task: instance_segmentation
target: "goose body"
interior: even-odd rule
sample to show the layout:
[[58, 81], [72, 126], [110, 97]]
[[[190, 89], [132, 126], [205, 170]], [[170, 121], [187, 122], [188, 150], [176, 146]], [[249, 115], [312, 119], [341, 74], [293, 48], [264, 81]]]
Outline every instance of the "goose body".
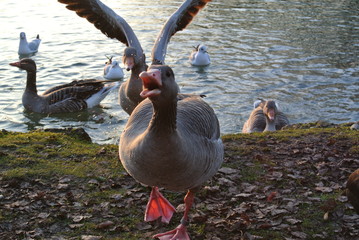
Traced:
[[288, 118], [281, 112], [279, 111], [277, 106], [275, 102], [271, 100], [267, 101], [262, 100], [254, 102], [254, 106], [255, 108], [251, 113], [248, 120], [245, 123], [242, 130], [243, 133], [259, 132], [268, 131], [275, 131], [280, 129], [289, 124]]
[[104, 68], [104, 78], [111, 80], [116, 80], [123, 79], [124, 75], [122, 68], [120, 67], [118, 62], [116, 60], [112, 60], [112, 58], [110, 58], [108, 62], [106, 64]]
[[41, 40], [37, 34], [37, 37], [35, 39], [30, 42], [27, 41], [26, 34], [23, 32], [21, 32], [20, 35], [20, 39], [18, 53], [20, 55], [30, 55], [35, 53], [38, 52], [38, 49], [41, 42]]
[[346, 187], [347, 188], [346, 193], [349, 201], [352, 205], [357, 213], [358, 215], [359, 213], [359, 167], [358, 169], [351, 173], [348, 179]]
[[[192, 204], [195, 191], [206, 181], [212, 177], [218, 170], [223, 160], [223, 146], [220, 136], [219, 122], [212, 108], [199, 97], [188, 95], [178, 95], [178, 88], [171, 68], [164, 65], [152, 65], [148, 71], [140, 74], [144, 84], [141, 96], [148, 99], [141, 102], [135, 109], [131, 115], [120, 139], [119, 154], [121, 161], [127, 172], [139, 182], [154, 187], [152, 194], [157, 194], [157, 187], [163, 187], [170, 190], [179, 191], [188, 191], [185, 199], [186, 209], [184, 218], [186, 222], [188, 212]], [[173, 231], [157, 235], [157, 237], [179, 234], [186, 235], [185, 226], [182, 224]], [[145, 219], [152, 220], [151, 199], [147, 207]], [[162, 217], [162, 221], [168, 222], [171, 215]], [[181, 240], [190, 238], [177, 238]]]
[[[142, 80], [138, 77], [142, 71], [146, 71], [148, 67], [145, 60], [145, 55], [142, 49], [141, 45], [132, 29], [126, 21], [121, 16], [117, 15], [114, 11], [99, 0], [57, 0], [61, 3], [66, 4], [68, 9], [76, 12], [80, 17], [84, 17], [103, 33], [110, 38], [115, 38], [126, 45], [123, 56], [123, 60], [126, 70], [131, 71], [131, 77], [121, 85], [119, 91], [119, 102], [124, 111], [131, 114], [134, 109], [143, 99], [139, 95], [142, 90]], [[177, 32], [183, 30], [192, 20], [201, 8], [203, 8], [209, 0], [186, 0], [170, 17], [163, 26], [158, 36], [152, 49], [152, 64], [164, 64], [167, 47], [171, 37]]]
[[189, 59], [190, 59], [192, 65], [197, 66], [206, 66], [210, 64], [210, 59], [209, 55], [207, 51], [207, 47], [204, 45], [201, 44], [196, 47], [195, 48], [192, 52]]
[[24, 58], [18, 62], [10, 63], [11, 66], [15, 66], [19, 68], [27, 71], [27, 81], [25, 90], [22, 98], [22, 102], [26, 110], [38, 113], [48, 114], [57, 113], [75, 112], [96, 106], [105, 98], [110, 91], [118, 86], [118, 83], [111, 82], [104, 80], [87, 79], [87, 80], [74, 81], [70, 83], [54, 87], [47, 90], [41, 95], [37, 94], [36, 81], [36, 63], [31, 59]]

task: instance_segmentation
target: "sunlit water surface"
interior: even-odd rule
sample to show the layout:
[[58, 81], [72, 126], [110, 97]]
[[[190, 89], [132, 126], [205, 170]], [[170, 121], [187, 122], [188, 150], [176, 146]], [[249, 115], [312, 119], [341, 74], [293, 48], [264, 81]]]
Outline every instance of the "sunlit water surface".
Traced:
[[[253, 107], [253, 102], [258, 98], [275, 99], [292, 123], [326, 120], [335, 123], [355, 121], [359, 119], [359, 2], [354, 0], [331, 0], [265, 1], [215, 0], [206, 6], [186, 29], [176, 34], [169, 45], [166, 61], [174, 70], [177, 81], [183, 93], [195, 93], [208, 95], [205, 99], [215, 110], [219, 118], [222, 134], [239, 132]], [[49, 116], [25, 112], [21, 102], [26, 80], [26, 73], [8, 65], [19, 58], [17, 53], [20, 32], [25, 31], [29, 40], [40, 34], [42, 41], [39, 51], [33, 58], [38, 64], [37, 82], [39, 93], [53, 86], [84, 78], [103, 78], [102, 71], [106, 59], [105, 55], [111, 55], [120, 60], [125, 45], [115, 40], [109, 39], [91, 24], [66, 8], [55, 0], [43, 0], [23, 1], [1, 0], [3, 6], [0, 10], [1, 33], [0, 38], [0, 129], [25, 132], [33, 129], [46, 128], [83, 127], [96, 143], [117, 143], [128, 117], [118, 104], [117, 90], [113, 92], [102, 102], [101, 106], [84, 112]], [[107, 0], [103, 2], [111, 7], [131, 25], [138, 37], [146, 54], [149, 64], [152, 46], [164, 22], [179, 5], [181, 1], [161, 0]], [[192, 67], [187, 59], [194, 46], [200, 43], [205, 43], [211, 56], [212, 64], [205, 68]], [[130, 73], [126, 72], [125, 81]]]

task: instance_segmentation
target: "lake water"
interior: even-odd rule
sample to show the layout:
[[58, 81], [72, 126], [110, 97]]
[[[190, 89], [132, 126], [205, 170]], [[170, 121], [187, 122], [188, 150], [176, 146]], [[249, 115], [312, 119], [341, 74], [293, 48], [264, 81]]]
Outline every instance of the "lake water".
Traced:
[[[195, 93], [208, 95], [205, 99], [215, 110], [220, 120], [222, 134], [240, 132], [253, 107], [253, 103], [258, 97], [277, 101], [292, 123], [324, 120], [335, 123], [339, 123], [359, 120], [359, 0], [308, 0], [286, 1], [217, 0], [208, 4], [185, 30], [177, 33], [171, 40], [168, 48], [166, 63], [174, 69], [176, 79], [183, 93]], [[19, 32], [25, 31], [29, 40], [40, 34], [42, 41], [38, 53], [32, 57], [38, 65], [37, 82], [39, 94], [50, 87], [83, 78], [103, 78], [102, 71], [106, 59], [105, 55], [111, 55], [120, 60], [125, 45], [115, 40], [109, 39], [86, 20], [77, 16], [55, 0], [41, 0], [23, 1], [1, 0], [3, 7], [0, 11], [1, 32], [0, 39], [0, 129], [24, 132], [40, 128], [83, 127], [96, 143], [116, 143], [128, 117], [118, 104], [117, 91], [113, 92], [102, 102], [101, 106], [84, 112], [51, 116], [47, 116], [25, 112], [21, 102], [21, 98], [26, 82], [26, 73], [8, 65], [18, 59]], [[124, 18], [131, 25], [138, 37], [146, 54], [149, 64], [152, 46], [164, 22], [180, 5], [182, 1], [162, 0], [108, 0], [103, 2]], [[193, 46], [201, 43], [206, 44], [213, 64], [205, 68], [192, 67], [187, 60]], [[126, 72], [125, 81], [130, 73]]]

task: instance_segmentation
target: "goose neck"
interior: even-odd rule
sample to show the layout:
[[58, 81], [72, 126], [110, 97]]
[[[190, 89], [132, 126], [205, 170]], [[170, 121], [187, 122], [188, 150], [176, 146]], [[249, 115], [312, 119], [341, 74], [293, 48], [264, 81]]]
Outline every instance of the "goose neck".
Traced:
[[27, 73], [27, 77], [26, 90], [37, 93], [36, 80], [36, 71], [28, 71]]
[[154, 112], [149, 127], [150, 130], [156, 132], [164, 132], [169, 133], [175, 131], [177, 126], [176, 124], [177, 110], [177, 101], [175, 101], [171, 103], [164, 106], [153, 104], [154, 110]]
[[267, 131], [276, 131], [275, 122], [275, 120], [272, 120], [272, 121], [267, 118], [269, 117], [266, 117], [266, 129], [265, 127], [264, 132]]

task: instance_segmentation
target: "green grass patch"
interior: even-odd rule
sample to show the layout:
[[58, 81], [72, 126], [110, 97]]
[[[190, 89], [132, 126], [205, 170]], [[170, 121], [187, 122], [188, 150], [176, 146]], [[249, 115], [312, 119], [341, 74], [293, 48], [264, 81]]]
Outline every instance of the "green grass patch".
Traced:
[[104, 146], [81, 140], [62, 133], [42, 132], [37, 131], [28, 133], [9, 133], [0, 135], [0, 149], [2, 153], [0, 156], [1, 176], [5, 179], [24, 177], [36, 177], [49, 178], [55, 175], [73, 175], [79, 177], [85, 177], [90, 175], [99, 176], [112, 176], [116, 174], [121, 166], [118, 162], [117, 151], [117, 146], [111, 145]]

